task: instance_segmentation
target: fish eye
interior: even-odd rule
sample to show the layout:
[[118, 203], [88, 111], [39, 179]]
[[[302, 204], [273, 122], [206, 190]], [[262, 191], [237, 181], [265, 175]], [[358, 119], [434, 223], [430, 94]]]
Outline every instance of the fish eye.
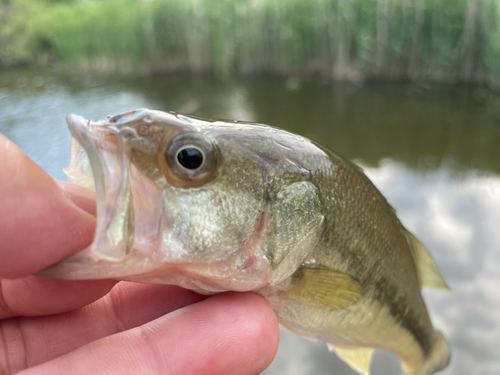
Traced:
[[170, 142], [165, 151], [163, 159], [166, 161], [166, 168], [163, 169], [166, 176], [170, 183], [176, 186], [199, 186], [205, 182], [215, 169], [216, 159], [216, 150], [213, 143], [206, 137], [199, 133], [185, 133], [176, 137]]
[[204, 155], [201, 150], [194, 146], [186, 146], [182, 148], [177, 152], [177, 160], [181, 166], [189, 170], [196, 170], [201, 167], [204, 161]]

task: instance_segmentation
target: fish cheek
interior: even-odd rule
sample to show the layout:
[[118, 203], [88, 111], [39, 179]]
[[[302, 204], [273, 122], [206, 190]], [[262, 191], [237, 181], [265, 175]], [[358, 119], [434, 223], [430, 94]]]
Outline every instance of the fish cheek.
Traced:
[[165, 247], [177, 249], [183, 261], [213, 263], [222, 262], [229, 258], [241, 248], [251, 236], [259, 225], [261, 215], [258, 209], [263, 204], [262, 200], [242, 192], [221, 181], [213, 182], [199, 188], [191, 188], [169, 187], [164, 193], [166, 209], [168, 220], [171, 224], [168, 235], [168, 243]]

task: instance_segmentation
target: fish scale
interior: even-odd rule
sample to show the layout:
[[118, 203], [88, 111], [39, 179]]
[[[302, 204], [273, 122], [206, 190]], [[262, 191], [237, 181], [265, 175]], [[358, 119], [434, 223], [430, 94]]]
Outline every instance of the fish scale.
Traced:
[[[329, 156], [330, 165], [323, 159], [324, 166], [318, 168], [311, 178], [314, 185], [318, 187], [321, 197], [330, 197], [322, 200], [325, 216], [325, 229], [321, 239], [306, 262], [347, 274], [360, 283], [364, 291], [365, 300], [373, 299], [380, 303], [381, 308], [387, 308], [390, 315], [396, 323], [412, 335], [404, 347], [417, 344], [422, 352], [422, 359], [429, 354], [435, 337], [433, 328], [420, 292], [415, 261], [412, 250], [404, 233], [404, 229], [395, 214], [386, 201], [361, 171], [349, 162], [330, 152], [324, 150]], [[322, 330], [339, 331], [344, 327], [335, 327], [346, 323], [341, 318], [338, 323], [333, 322], [331, 327], [321, 327], [317, 334], [321, 339], [341, 345], [379, 346], [383, 344], [379, 338], [374, 342], [368, 342], [362, 338], [350, 338], [348, 342], [343, 342], [343, 338], [332, 335], [325, 335]], [[287, 311], [277, 315], [290, 324], [310, 331], [312, 328], [302, 326], [305, 317], [322, 313], [305, 305], [296, 309], [302, 308], [305, 312], [296, 320], [287, 319]], [[359, 309], [351, 308], [350, 316], [365, 315], [365, 304], [359, 304]], [[384, 326], [374, 335], [383, 338]], [[318, 158], [308, 161], [317, 167]], [[399, 347], [390, 348], [401, 355]], [[375, 330], [377, 326], [372, 324], [371, 329]]]

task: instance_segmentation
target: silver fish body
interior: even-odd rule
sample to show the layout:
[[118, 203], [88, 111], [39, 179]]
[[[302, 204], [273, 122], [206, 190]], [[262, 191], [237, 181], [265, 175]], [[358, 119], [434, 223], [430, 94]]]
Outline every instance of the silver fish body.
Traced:
[[68, 124], [73, 137], [71, 161], [66, 170], [70, 181], [96, 190], [98, 225], [94, 242], [90, 247], [42, 271], [45, 276], [75, 279], [112, 278], [145, 282], [175, 284], [204, 293], [228, 291], [255, 291], [265, 296], [284, 325], [304, 337], [323, 340], [357, 370], [368, 374], [372, 348], [384, 348], [399, 355], [405, 374], [428, 375], [444, 368], [449, 360], [449, 348], [443, 336], [433, 328], [421, 292], [421, 286], [446, 287], [431, 257], [418, 240], [405, 229], [386, 200], [358, 167], [334, 153], [302, 137], [265, 125], [205, 120], [171, 113], [141, 109], [95, 122], [74, 115], [68, 116]]

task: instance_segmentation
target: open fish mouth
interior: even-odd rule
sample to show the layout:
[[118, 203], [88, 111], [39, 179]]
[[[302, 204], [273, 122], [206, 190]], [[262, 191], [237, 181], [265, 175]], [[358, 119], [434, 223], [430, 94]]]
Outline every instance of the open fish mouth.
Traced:
[[66, 122], [73, 137], [70, 163], [65, 169], [70, 181], [91, 189], [93, 181], [97, 199], [97, 229], [91, 251], [100, 258], [112, 261], [120, 261], [130, 252], [134, 238], [134, 215], [131, 202], [130, 165], [126, 153], [126, 143], [117, 128], [112, 125], [112, 117], [99, 122], [94, 122], [77, 115], [69, 115]]
[[[68, 127], [72, 136], [70, 161], [64, 171], [68, 177], [68, 181], [95, 191], [97, 208], [97, 226], [94, 240], [89, 247], [40, 272], [42, 276], [76, 279], [112, 277], [134, 272], [135, 267], [123, 268], [123, 262], [134, 248], [134, 244], [140, 246], [141, 240], [135, 242], [136, 222], [135, 213], [131, 180], [141, 180], [138, 170], [132, 171], [130, 160], [127, 153], [127, 139], [130, 135], [130, 129], [121, 125], [142, 114], [145, 110], [137, 110], [113, 117], [109, 116], [100, 121], [92, 121], [78, 115], [69, 115], [66, 119]], [[153, 236], [157, 237], [159, 228], [157, 226], [160, 215], [156, 208], [152, 215], [157, 228], [149, 228], [154, 232]], [[161, 202], [161, 192], [149, 190], [149, 196]], [[136, 260], [129, 263], [139, 267], [143, 265]], [[149, 203], [142, 201], [134, 203], [147, 207]], [[141, 189], [148, 189], [139, 181]], [[143, 251], [147, 254], [147, 246], [143, 246]], [[159, 204], [155, 202], [150, 202], [149, 206]], [[151, 210], [148, 215], [151, 221]], [[118, 265], [114, 271], [114, 264]]]

